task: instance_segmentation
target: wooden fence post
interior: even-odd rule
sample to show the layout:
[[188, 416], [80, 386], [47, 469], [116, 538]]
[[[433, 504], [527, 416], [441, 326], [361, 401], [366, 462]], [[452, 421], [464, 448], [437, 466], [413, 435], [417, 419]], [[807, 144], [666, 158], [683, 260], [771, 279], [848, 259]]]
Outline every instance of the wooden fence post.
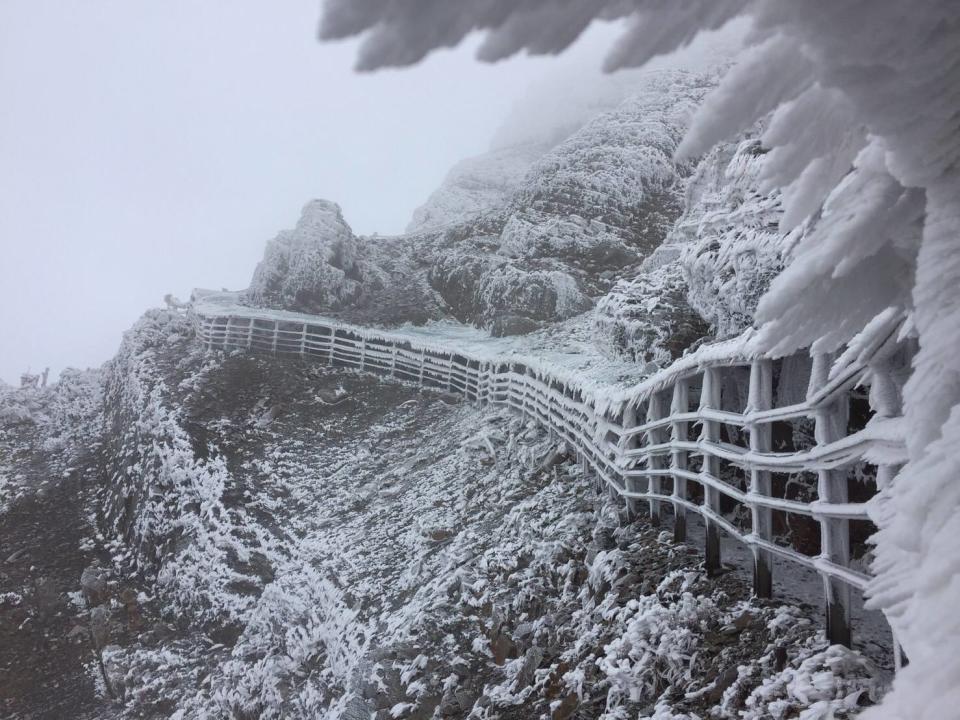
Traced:
[[[903, 415], [901, 386], [894, 375], [899, 375], [904, 378], [909, 374], [911, 358], [907, 348], [900, 347], [892, 353], [889, 351], [871, 361], [869, 365], [871, 371], [869, 400], [871, 408], [878, 417], [891, 418]], [[902, 467], [897, 464], [878, 464], [876, 480], [878, 490], [889, 487]], [[895, 670], [899, 672], [902, 667], [908, 664], [908, 659], [897, 638], [897, 633], [890, 627], [893, 641]]]
[[[708, 574], [712, 574], [721, 570], [721, 553], [719, 531], [717, 524], [708, 514], [705, 518], [705, 563]], [[717, 368], [708, 368], [704, 370], [700, 406], [701, 410], [720, 410], [721, 401], [721, 382], [720, 373]], [[715, 443], [720, 440], [720, 422], [701, 417], [702, 429], [700, 442]], [[719, 491], [704, 480], [703, 485], [705, 507], [711, 513], [719, 515], [720, 511]], [[714, 478], [719, 477], [719, 459], [708, 450], [703, 455], [701, 475], [708, 475]]]
[[275, 320], [273, 324], [272, 352], [275, 355], [277, 352], [277, 347], [279, 327], [279, 321]]
[[[773, 401], [773, 373], [772, 360], [760, 359], [751, 363], [748, 401], [746, 410], [747, 414], [771, 409]], [[772, 598], [772, 559], [768, 550], [755, 546], [751, 546], [754, 562], [753, 575], [753, 587], [755, 595], [760, 598]], [[763, 422], [748, 424], [750, 452], [755, 453], [769, 453], [772, 449], [772, 435], [770, 423]], [[758, 538], [768, 542], [772, 540], [772, 510], [768, 507], [751, 504], [752, 533]], [[772, 488], [771, 473], [765, 470], [759, 470], [754, 467], [750, 471], [750, 480], [749, 491], [751, 495], [770, 497]]]
[[[647, 469], [653, 471], [648, 477], [646, 490], [650, 493], [661, 494], [661, 478], [658, 471], [666, 468], [666, 459], [661, 455], [648, 453], [645, 457]], [[664, 398], [662, 392], [654, 392], [648, 399], [646, 420], [648, 423], [658, 421], [664, 418]], [[661, 519], [661, 500], [650, 498], [649, 503], [650, 522], [655, 526], [659, 526]], [[647, 430], [646, 435], [648, 448], [650, 446], [662, 444], [665, 433], [661, 426]]]
[[[823, 579], [825, 595], [827, 622], [827, 638], [833, 644], [841, 644], [849, 647], [851, 643], [851, 627], [850, 616], [851, 598], [850, 589], [847, 584], [825, 575]], [[836, 398], [814, 411], [816, 445], [826, 445], [846, 436], [849, 412], [849, 399], [846, 392], [842, 392]], [[843, 518], [821, 517], [819, 521], [821, 530], [821, 557], [843, 567], [849, 566], [849, 521]], [[831, 470], [818, 470], [818, 499], [823, 503], [842, 504], [848, 501], [847, 469]], [[808, 398], [827, 384], [831, 358], [829, 354], [816, 354], [813, 359]]]
[[[625, 431], [635, 427], [637, 420], [637, 409], [631, 401], [624, 406], [622, 424]], [[627, 497], [625, 505], [628, 522], [636, 519], [638, 502], [636, 499]], [[618, 449], [622, 452], [635, 448], [637, 444], [637, 435], [632, 435], [627, 438], [623, 438]], [[637, 492], [638, 486], [636, 479], [628, 475], [624, 475], [625, 490], [630, 493]], [[622, 463], [624, 473], [632, 472], [631, 462]]]
[[232, 342], [232, 337], [234, 316], [231, 315], [227, 317], [227, 321], [224, 330], [223, 347], [225, 349], [229, 348]]
[[[673, 481], [673, 497], [680, 501], [687, 500], [686, 479], [680, 474], [688, 469], [688, 453], [686, 449], [674, 448], [671, 453], [671, 466]], [[689, 382], [687, 378], [681, 378], [674, 383], [671, 405], [671, 415], [675, 416], [679, 414], [688, 412], [689, 394]], [[686, 539], [686, 506], [680, 502], [674, 502], [674, 541], [683, 543]], [[689, 426], [687, 421], [673, 420], [671, 424], [671, 438], [674, 443], [687, 442], [689, 435]]]

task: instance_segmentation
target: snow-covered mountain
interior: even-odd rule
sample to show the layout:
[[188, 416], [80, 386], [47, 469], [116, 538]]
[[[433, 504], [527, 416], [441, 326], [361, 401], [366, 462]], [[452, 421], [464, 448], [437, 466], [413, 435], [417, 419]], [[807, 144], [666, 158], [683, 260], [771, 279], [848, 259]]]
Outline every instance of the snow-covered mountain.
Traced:
[[[688, 119], [711, 83], [707, 77], [677, 70], [644, 74], [632, 88], [634, 93], [611, 108], [601, 103], [592, 117], [581, 117], [552, 143], [521, 142], [460, 163], [415, 215], [407, 234], [389, 238], [354, 236], [336, 206], [321, 200], [308, 205], [297, 227], [272, 241], [253, 279], [249, 294], [254, 303], [335, 315], [368, 322], [417, 322], [447, 316], [503, 334], [523, 333], [589, 310], [620, 276], [632, 274], [663, 241], [683, 207], [685, 181], [694, 165], [672, 161]], [[388, 316], [381, 310], [386, 306], [394, 309]]]
[[[27, 497], [41, 517], [63, 513], [36, 485], [61, 476], [80, 483], [64, 528], [51, 528], [59, 584], [82, 589], [66, 597], [25, 578], [29, 564], [7, 559], [24, 588], [0, 594], [0, 606], [15, 608], [2, 632], [50, 615], [65, 618], [62, 636], [87, 638], [64, 652], [81, 684], [96, 676], [101, 690], [79, 689], [85, 716], [149, 717], [324, 718], [672, 719], [852, 716], [881, 694], [881, 672], [865, 655], [825, 643], [800, 591], [788, 603], [751, 600], [749, 583], [731, 566], [708, 578], [694, 549], [643, 523], [629, 524], [616, 505], [595, 494], [568, 451], [544, 430], [504, 411], [482, 410], [395, 382], [303, 362], [202, 350], [187, 315], [169, 309], [150, 311], [128, 332], [116, 357], [100, 373], [66, 373], [53, 389], [0, 392], [0, 514]], [[519, 121], [501, 134], [490, 153], [458, 163], [398, 237], [359, 237], [334, 201], [311, 200], [294, 227], [269, 242], [243, 301], [382, 326], [445, 320], [422, 331], [442, 333], [459, 321], [518, 338], [490, 341], [544, 358], [567, 354], [570, 368], [634, 382], [707, 340], [734, 335], [752, 324], [759, 297], [789, 261], [792, 243], [818, 222], [816, 217], [781, 235], [782, 197], [764, 186], [767, 157], [755, 129], [689, 163], [672, 159], [692, 113], [711, 83], [707, 76], [664, 70], [569, 111], [547, 131]], [[802, 473], [782, 473], [793, 492], [817, 489]], [[778, 542], [793, 546], [794, 527], [778, 519]], [[779, 427], [783, 436], [811, 435], [809, 422]], [[719, 478], [734, 485], [742, 480], [727, 467]], [[890, 659], [878, 643], [872, 657]]]

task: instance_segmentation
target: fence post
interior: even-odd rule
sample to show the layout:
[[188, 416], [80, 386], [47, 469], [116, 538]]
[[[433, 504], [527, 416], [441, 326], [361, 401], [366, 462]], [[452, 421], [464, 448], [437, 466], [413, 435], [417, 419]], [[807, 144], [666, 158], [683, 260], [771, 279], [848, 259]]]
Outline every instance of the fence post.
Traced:
[[[827, 636], [830, 643], [851, 646], [850, 608], [851, 604], [850, 588], [847, 584], [824, 574], [823, 579], [825, 595], [827, 622]], [[848, 394], [844, 392], [814, 411], [815, 429], [815, 438], [817, 445], [826, 445], [843, 437], [846, 433], [849, 410]], [[821, 530], [821, 557], [846, 568], [849, 563], [849, 520], [840, 518], [820, 517], [819, 521]], [[825, 503], [846, 503], [848, 499], [847, 469], [831, 470], [825, 469], [818, 471], [818, 499]], [[809, 398], [827, 382], [831, 360], [830, 354], [814, 354], [808, 394]]]
[[252, 350], [253, 329], [255, 321], [253, 318], [250, 318], [248, 324], [247, 336], [246, 343], [246, 347], [248, 350]]
[[[656, 472], [665, 468], [664, 456], [649, 454], [649, 446], [662, 444], [664, 431], [658, 427], [646, 431], [648, 451], [645, 457], [647, 469], [655, 472], [647, 476], [647, 493], [661, 494], [661, 478]], [[648, 423], [660, 420], [664, 418], [663, 397], [662, 392], [653, 392], [648, 399], [646, 419]], [[651, 498], [649, 502], [649, 508], [651, 523], [655, 526], [659, 526], [661, 519], [661, 501]]]
[[[717, 573], [721, 568], [721, 551], [718, 524], [707, 514], [704, 519], [705, 523], [705, 563], [708, 574]], [[720, 374], [718, 368], [706, 368], [704, 371], [700, 406], [700, 410], [720, 410], [721, 390]], [[716, 443], [720, 438], [720, 425], [717, 421], [704, 418], [701, 413], [702, 430], [701, 435], [701, 442]], [[719, 491], [706, 482], [702, 482], [706, 509], [711, 513], [719, 515], [720, 511]], [[719, 474], [719, 460], [709, 451], [704, 451], [701, 474], [717, 478]]]
[[[773, 401], [773, 372], [772, 361], [768, 359], [759, 359], [751, 363], [748, 401], [746, 410], [747, 414], [771, 409]], [[755, 546], [751, 546], [754, 561], [753, 578], [753, 587], [755, 595], [760, 598], [772, 598], [772, 559], [768, 550]], [[765, 422], [759, 423], [748, 423], [749, 445], [751, 453], [769, 453], [772, 449], [772, 434], [770, 424]], [[757, 538], [768, 542], [772, 540], [772, 510], [768, 507], [751, 504], [752, 532]], [[751, 467], [749, 491], [751, 495], [770, 497], [772, 488], [771, 472]]]
[[[686, 486], [686, 478], [681, 476], [681, 472], [688, 470], [688, 457], [687, 450], [675, 447], [671, 453], [671, 466], [673, 481], [673, 497], [683, 502], [687, 499]], [[689, 382], [687, 378], [681, 378], [674, 383], [671, 405], [671, 415], [675, 416], [679, 414], [688, 412], [689, 394]], [[679, 502], [674, 502], [674, 541], [683, 543], [686, 539], [686, 506]], [[689, 435], [689, 429], [688, 422], [674, 419], [671, 423], [671, 438], [674, 443], [687, 442]]]
[[482, 405], [491, 403], [490, 397], [492, 376], [491, 371], [492, 366], [490, 362], [481, 362], [480, 373], [478, 377], [478, 404]]
[[227, 316], [227, 321], [224, 330], [224, 336], [223, 345], [225, 349], [231, 346], [233, 338], [233, 327], [234, 315]]
[[[876, 357], [869, 364], [871, 372], [869, 401], [871, 408], [878, 417], [897, 417], [903, 413], [901, 387], [894, 375], [904, 377], [909, 374], [910, 358], [906, 348], [900, 347]], [[878, 464], [876, 480], [878, 490], [882, 490], [891, 484], [901, 468], [900, 464]], [[897, 638], [897, 633], [891, 628], [894, 651], [895, 668], [897, 672], [908, 663], [908, 659]]]
[[275, 356], [277, 352], [277, 347], [279, 327], [279, 321], [275, 320], [273, 324], [272, 352]]
[[[623, 431], [636, 427], [637, 415], [637, 408], [629, 401], [625, 406], [623, 412]], [[623, 469], [625, 490], [630, 493], [638, 491], [636, 479], [626, 474], [632, 470], [630, 461], [626, 459], [620, 464]], [[636, 519], [638, 502], [636, 499], [628, 497], [625, 504], [628, 522]], [[619, 449], [621, 453], [637, 447], [637, 435], [632, 435], [622, 439]]]
[[307, 324], [304, 322], [302, 326], [301, 338], [300, 343], [300, 355], [302, 359], [305, 354], [306, 346]]

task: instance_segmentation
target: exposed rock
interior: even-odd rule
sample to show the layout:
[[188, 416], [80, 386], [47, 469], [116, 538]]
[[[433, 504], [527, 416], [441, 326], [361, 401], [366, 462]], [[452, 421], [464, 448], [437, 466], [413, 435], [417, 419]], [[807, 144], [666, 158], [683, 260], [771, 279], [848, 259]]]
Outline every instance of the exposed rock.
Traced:
[[573, 717], [579, 705], [579, 699], [576, 693], [568, 693], [558, 705], [553, 710], [551, 716], [551, 720], [566, 720]]
[[104, 569], [95, 565], [91, 565], [83, 570], [80, 580], [81, 590], [88, 607], [95, 607], [105, 602], [108, 598], [109, 593], [108, 582], [108, 572]]
[[543, 660], [544, 656], [543, 650], [536, 646], [528, 648], [523, 659], [523, 664], [516, 677], [514, 689], [519, 690], [532, 684], [534, 680], [534, 676], [535, 672]]
[[714, 682], [713, 687], [707, 695], [707, 700], [712, 703], [719, 703], [722, 699], [725, 692], [738, 678], [738, 669], [734, 667], [724, 669]]

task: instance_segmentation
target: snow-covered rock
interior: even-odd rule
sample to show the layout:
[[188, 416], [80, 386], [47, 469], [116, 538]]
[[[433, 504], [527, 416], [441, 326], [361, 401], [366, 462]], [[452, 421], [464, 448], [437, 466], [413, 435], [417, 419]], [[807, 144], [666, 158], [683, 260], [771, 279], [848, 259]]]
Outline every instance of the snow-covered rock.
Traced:
[[251, 296], [259, 302], [274, 302], [286, 307], [301, 309], [336, 309], [357, 300], [361, 295], [364, 276], [357, 239], [343, 217], [341, 209], [337, 204], [324, 200], [313, 200], [306, 205], [295, 228], [281, 233], [267, 245], [264, 258], [255, 270], [250, 289]]
[[684, 209], [664, 240], [646, 259], [638, 276], [630, 280], [622, 280], [598, 303], [595, 319], [598, 340], [614, 354], [666, 365], [698, 340], [707, 336], [729, 338], [751, 326], [758, 301], [783, 266], [783, 251], [791, 239], [780, 234], [777, 226], [782, 215], [779, 191], [762, 192], [760, 180], [765, 154], [758, 140], [749, 137], [737, 142], [720, 144], [700, 160], [686, 187]]
[[594, 319], [594, 326], [598, 342], [614, 356], [627, 357], [639, 362], [654, 363], [659, 367], [665, 367], [709, 333], [709, 326], [690, 305], [687, 298], [689, 289], [679, 263], [675, 261], [650, 271], [644, 272], [632, 280], [622, 280], [598, 303]]

